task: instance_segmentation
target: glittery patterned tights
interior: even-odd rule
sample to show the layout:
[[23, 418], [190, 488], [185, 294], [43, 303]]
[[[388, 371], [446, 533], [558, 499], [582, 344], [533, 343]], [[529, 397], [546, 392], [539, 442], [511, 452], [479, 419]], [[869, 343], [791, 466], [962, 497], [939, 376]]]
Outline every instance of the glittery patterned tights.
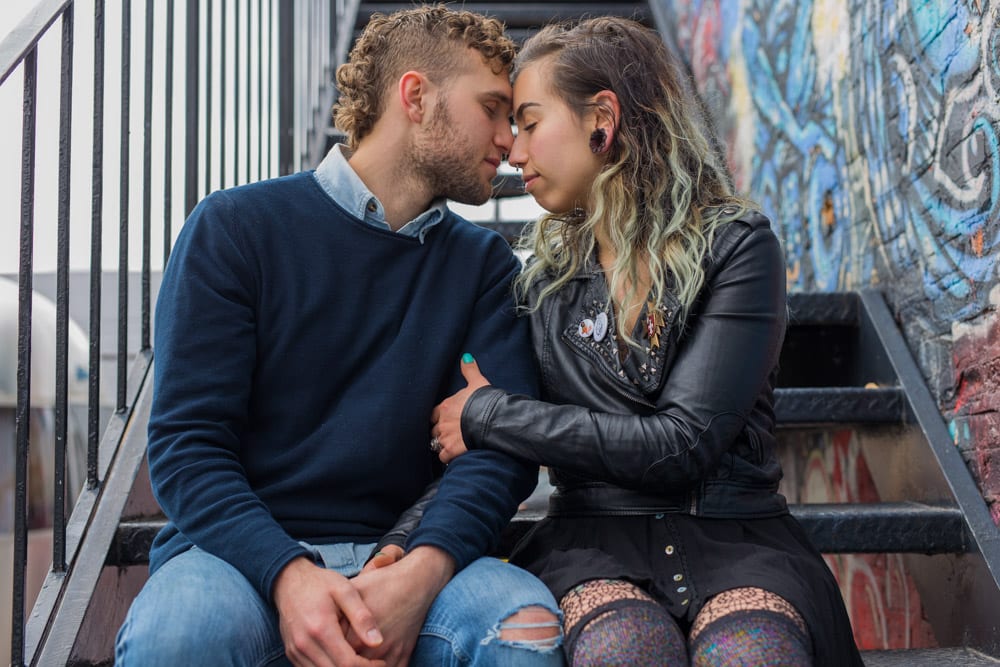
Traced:
[[564, 616], [566, 654], [570, 665], [577, 667], [632, 665], [640, 667], [659, 665], [687, 665], [690, 651], [691, 664], [697, 667], [735, 667], [740, 665], [777, 664], [797, 667], [811, 665], [811, 644], [803, 618], [792, 605], [776, 594], [757, 588], [732, 589], [716, 595], [705, 604], [695, 619], [687, 639], [674, 619], [643, 590], [629, 582], [618, 580], [593, 580], [581, 584], [565, 595], [560, 603]]
[[565, 640], [564, 647], [569, 664], [575, 667], [657, 667], [661, 665], [688, 665], [686, 642], [683, 633], [674, 620], [656, 601], [635, 585], [622, 580], [592, 580], [578, 586], [564, 596], [560, 605], [564, 615]]

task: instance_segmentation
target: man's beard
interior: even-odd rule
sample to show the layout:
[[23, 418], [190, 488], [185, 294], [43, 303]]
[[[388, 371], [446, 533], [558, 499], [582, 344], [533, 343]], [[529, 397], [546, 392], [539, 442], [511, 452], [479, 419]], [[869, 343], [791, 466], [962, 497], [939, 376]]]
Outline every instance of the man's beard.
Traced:
[[434, 197], [443, 197], [464, 204], [478, 205], [486, 202], [492, 194], [492, 185], [483, 182], [479, 168], [483, 161], [475, 147], [471, 145], [467, 137], [463, 137], [456, 132], [447, 108], [447, 99], [443, 98], [436, 106], [428, 130], [411, 144], [409, 160], [416, 172], [415, 176], [424, 180], [428, 185]]

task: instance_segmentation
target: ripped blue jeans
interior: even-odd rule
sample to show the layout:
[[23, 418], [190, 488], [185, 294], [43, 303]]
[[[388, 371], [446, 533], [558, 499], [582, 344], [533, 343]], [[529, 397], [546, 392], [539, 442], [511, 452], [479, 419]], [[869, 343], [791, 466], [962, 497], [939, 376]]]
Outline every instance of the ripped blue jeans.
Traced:
[[[275, 611], [234, 567], [209, 553], [194, 548], [167, 561], [148, 581], [133, 603], [116, 640], [116, 666], [196, 665], [251, 667], [287, 665]], [[506, 641], [499, 636], [504, 629], [522, 627], [504, 621], [526, 607], [542, 607], [562, 619], [556, 602], [546, 587], [526, 571], [493, 558], [480, 558], [458, 573], [439, 594], [428, 613], [409, 664], [420, 667], [463, 666], [491, 666], [557, 667], [564, 664], [560, 635], [556, 640]], [[357, 575], [375, 545], [337, 544], [312, 546], [317, 562], [347, 577]], [[550, 627], [544, 624], [529, 627]]]

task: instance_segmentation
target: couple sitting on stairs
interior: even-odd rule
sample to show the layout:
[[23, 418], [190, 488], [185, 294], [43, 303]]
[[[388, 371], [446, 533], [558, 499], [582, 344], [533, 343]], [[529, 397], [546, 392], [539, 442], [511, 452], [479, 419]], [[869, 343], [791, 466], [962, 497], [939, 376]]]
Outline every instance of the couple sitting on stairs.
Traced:
[[[348, 136], [312, 171], [213, 193], [188, 218], [165, 273], [156, 309], [154, 397], [148, 451], [152, 487], [168, 521], [151, 549], [150, 576], [117, 635], [116, 662], [121, 665], [559, 665], [861, 665], [835, 580], [777, 492], [781, 470], [775, 454], [773, 388], [785, 326], [785, 271], [780, 246], [765, 217], [736, 194], [671, 54], [655, 32], [626, 19], [598, 18], [544, 28], [517, 51], [497, 20], [439, 6], [425, 6], [373, 18], [337, 75], [336, 123]], [[525, 188], [547, 212], [520, 240], [530, 257], [523, 269], [504, 239], [451, 213], [444, 200], [483, 204], [503, 157], [522, 171]], [[485, 556], [537, 479], [539, 465], [547, 466], [555, 488], [547, 516], [515, 547], [509, 563]]]

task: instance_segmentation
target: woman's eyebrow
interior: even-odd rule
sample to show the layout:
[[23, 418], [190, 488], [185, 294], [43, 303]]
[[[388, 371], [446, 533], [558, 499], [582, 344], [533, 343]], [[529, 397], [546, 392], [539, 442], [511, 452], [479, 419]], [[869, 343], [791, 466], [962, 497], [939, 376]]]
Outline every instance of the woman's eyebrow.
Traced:
[[523, 113], [525, 109], [530, 107], [541, 106], [539, 103], [533, 102], [525, 102], [519, 105], [514, 115], [516, 120], [520, 120], [523, 116]]

